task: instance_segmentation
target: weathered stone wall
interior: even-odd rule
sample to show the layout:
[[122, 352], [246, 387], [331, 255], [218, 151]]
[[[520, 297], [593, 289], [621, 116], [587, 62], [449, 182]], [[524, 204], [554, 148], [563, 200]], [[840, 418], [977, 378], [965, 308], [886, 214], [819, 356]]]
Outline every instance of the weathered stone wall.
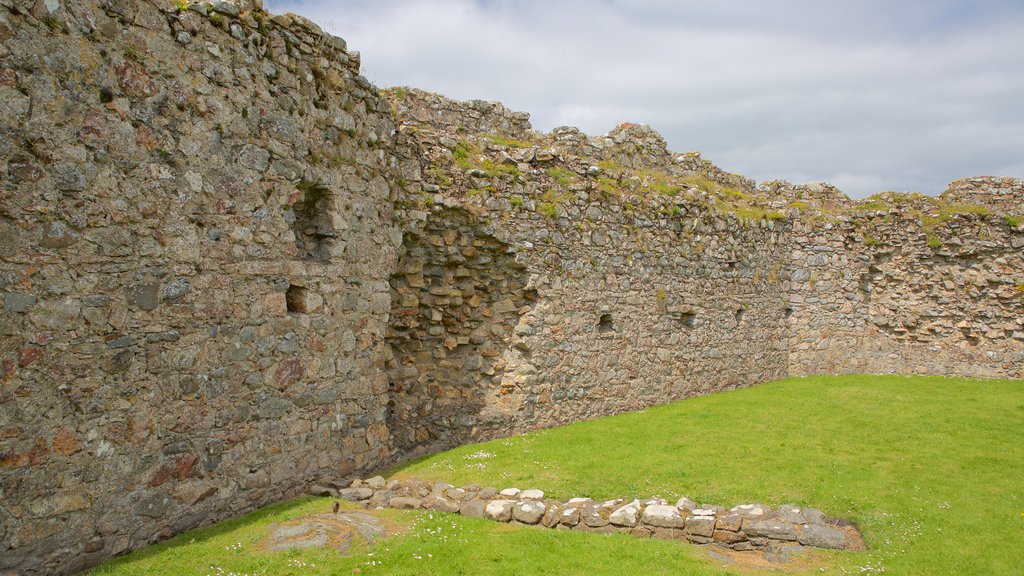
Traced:
[[[744, 220], [678, 196], [648, 194], [644, 175], [653, 167], [683, 171], [698, 160], [689, 157], [673, 160], [660, 136], [645, 127], [624, 125], [605, 138], [592, 138], [565, 127], [546, 135], [533, 132], [471, 134], [444, 123], [461, 104], [410, 89], [390, 94], [403, 129], [421, 149], [423, 182], [411, 181], [409, 188], [428, 190], [423, 196], [411, 196], [404, 214], [416, 226], [431, 230], [425, 241], [407, 234], [407, 251], [420, 256], [399, 273], [416, 282], [394, 281], [392, 328], [403, 333], [409, 317], [418, 320], [417, 339], [395, 341], [392, 368], [393, 403], [421, 406], [432, 424], [412, 438], [424, 449], [637, 409], [695, 395], [752, 384], [786, 375], [788, 340], [782, 270], [789, 251], [786, 221]], [[490, 256], [485, 267], [464, 265], [460, 250], [482, 236], [514, 255], [514, 266]], [[507, 125], [505, 108], [495, 107], [477, 123], [496, 128]], [[487, 278], [494, 272], [524, 278], [507, 287]], [[473, 410], [445, 410], [450, 398], [468, 398]], [[422, 261], [434, 263], [433, 281], [425, 284], [419, 273]], [[482, 293], [484, 303], [466, 304], [466, 296]], [[395, 433], [402, 424], [419, 420], [396, 415]], [[488, 296], [482, 285], [500, 290], [499, 296]], [[423, 255], [422, 244], [443, 257]], [[614, 180], [614, 194], [600, 189]], [[486, 301], [504, 300], [488, 308]]]
[[0, 508], [0, 573], [68, 573], [123, 551], [296, 494], [311, 482], [377, 466], [390, 452], [386, 422], [387, 378], [383, 365], [391, 275], [402, 233], [390, 221], [393, 125], [386, 105], [358, 72], [358, 61], [341, 40], [324, 35], [308, 21], [220, 4], [177, 14], [173, 2], [81, 1], [67, 2], [0, 2]]
[[825, 224], [795, 222], [790, 274], [790, 373], [794, 375], [848, 373], [896, 373], [1021, 378], [1024, 372], [1024, 229], [1010, 226], [1001, 216], [958, 214], [932, 229], [922, 229], [918, 216], [910, 216], [903, 209], [864, 213]]
[[503, 355], [523, 312], [530, 307], [537, 295], [525, 287], [528, 280], [524, 267], [516, 262], [508, 244], [495, 238], [488, 227], [480, 223], [467, 211], [455, 208], [441, 208], [409, 227], [396, 273], [392, 277], [392, 315], [388, 340], [392, 347], [389, 420], [394, 448], [405, 457], [417, 453], [417, 448], [439, 448], [465, 440], [464, 432], [476, 425], [496, 375], [504, 371]]
[[981, 205], [999, 212], [1006, 214], [1024, 215], [1024, 180], [1006, 177], [978, 177], [976, 178], [967, 178], [954, 181], [940, 197], [950, 202]]
[[898, 194], [855, 204], [828, 185], [762, 184], [725, 172], [693, 153], [672, 154], [656, 131], [628, 123], [596, 138], [564, 126], [544, 135], [530, 130], [528, 116], [489, 102], [460, 103], [411, 89], [391, 90], [386, 100], [358, 73], [359, 55], [300, 17], [269, 15], [248, 2], [196, 4], [181, 14], [170, 0], [0, 0], [0, 572], [66, 574], [132, 548], [397, 460], [458, 443], [626, 411], [793, 374], [856, 372], [900, 372], [1024, 377], [1024, 234], [1020, 180], [983, 178], [956, 182], [938, 204]]

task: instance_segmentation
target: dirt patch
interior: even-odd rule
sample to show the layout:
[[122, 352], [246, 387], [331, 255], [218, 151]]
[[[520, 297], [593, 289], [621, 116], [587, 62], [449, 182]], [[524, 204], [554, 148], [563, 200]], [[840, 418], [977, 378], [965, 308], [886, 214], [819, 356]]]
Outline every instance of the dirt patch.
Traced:
[[771, 546], [762, 550], [748, 551], [736, 551], [728, 548], [716, 546], [707, 546], [704, 553], [711, 562], [724, 566], [743, 574], [755, 574], [767, 571], [786, 574], [800, 574], [821, 568], [826, 568], [832, 564], [830, 554], [797, 546]]
[[262, 540], [259, 545], [264, 551], [277, 552], [294, 549], [329, 548], [345, 553], [356, 543], [372, 544], [378, 540], [393, 533], [379, 517], [364, 512], [350, 511], [341, 511], [337, 513], [314, 514], [291, 520], [272, 524], [268, 526], [269, 535]]

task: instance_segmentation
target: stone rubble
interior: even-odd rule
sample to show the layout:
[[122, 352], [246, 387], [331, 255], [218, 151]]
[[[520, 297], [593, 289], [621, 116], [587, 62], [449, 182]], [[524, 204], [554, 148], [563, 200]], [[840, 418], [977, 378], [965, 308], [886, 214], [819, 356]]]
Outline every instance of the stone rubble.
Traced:
[[[707, 504], [698, 506], [687, 498], [679, 499], [679, 505], [670, 505], [659, 499], [595, 501], [589, 498], [574, 498], [564, 501], [547, 498], [540, 500], [525, 497], [526, 492], [537, 494], [540, 490], [498, 489], [469, 485], [453, 491], [449, 485], [433, 485], [415, 479], [389, 482], [386, 489], [371, 489], [369, 480], [354, 479], [349, 487], [338, 491], [338, 497], [373, 508], [417, 509], [479, 517], [499, 522], [545, 527], [551, 529], [604, 533], [626, 533], [639, 537], [652, 537], [704, 545], [711, 544], [739, 551], [765, 550], [783, 546], [835, 549], [864, 550], [864, 544], [856, 528], [846, 521], [828, 518], [820, 510], [784, 505], [774, 509], [761, 504], [741, 505], [728, 509]], [[382, 478], [374, 477], [372, 484], [380, 487]]]

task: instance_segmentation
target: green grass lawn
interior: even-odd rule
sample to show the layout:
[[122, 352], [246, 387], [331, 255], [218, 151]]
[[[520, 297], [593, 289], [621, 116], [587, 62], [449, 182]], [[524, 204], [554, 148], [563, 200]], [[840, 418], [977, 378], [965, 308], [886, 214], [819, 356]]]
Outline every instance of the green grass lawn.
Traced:
[[[393, 471], [395, 477], [544, 489], [550, 497], [690, 497], [698, 501], [729, 506], [749, 502], [808, 505], [856, 522], [872, 551], [822, 555], [826, 567], [815, 566], [814, 573], [959, 574], [1020, 574], [1024, 557], [1024, 382], [888, 376], [848, 376], [791, 379], [617, 416], [461, 448], [432, 456]], [[266, 523], [326, 510], [332, 501], [312, 499], [278, 505], [239, 519], [179, 537], [104, 565], [96, 574], [573, 574], [731, 574], [693, 547], [676, 543], [522, 528], [448, 515], [386, 511], [381, 516], [408, 527], [405, 533], [345, 557], [324, 551], [264, 554], [255, 549]]]

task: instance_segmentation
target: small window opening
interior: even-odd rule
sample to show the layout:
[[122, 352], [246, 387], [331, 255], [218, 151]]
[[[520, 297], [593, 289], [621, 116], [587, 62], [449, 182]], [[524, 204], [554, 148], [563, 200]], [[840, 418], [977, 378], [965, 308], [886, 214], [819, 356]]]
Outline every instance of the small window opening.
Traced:
[[599, 333], [606, 333], [614, 331], [613, 320], [611, 314], [602, 314], [599, 318], [598, 325], [598, 329]]
[[304, 181], [296, 185], [303, 194], [301, 199], [292, 206], [294, 219], [291, 224], [296, 239], [297, 257], [304, 260], [328, 261], [337, 236], [331, 216], [332, 199], [329, 190], [318, 184]]
[[677, 324], [682, 327], [687, 328], [693, 328], [696, 323], [696, 312], [682, 312], [677, 319]]
[[790, 307], [786, 307], [784, 313], [785, 319], [790, 319], [793, 313], [793, 309]]
[[746, 311], [742, 308], [736, 309], [735, 316], [736, 324], [739, 325], [744, 321]]
[[288, 313], [304, 314], [308, 312], [308, 289], [294, 285], [290, 285], [286, 292], [286, 303]]

